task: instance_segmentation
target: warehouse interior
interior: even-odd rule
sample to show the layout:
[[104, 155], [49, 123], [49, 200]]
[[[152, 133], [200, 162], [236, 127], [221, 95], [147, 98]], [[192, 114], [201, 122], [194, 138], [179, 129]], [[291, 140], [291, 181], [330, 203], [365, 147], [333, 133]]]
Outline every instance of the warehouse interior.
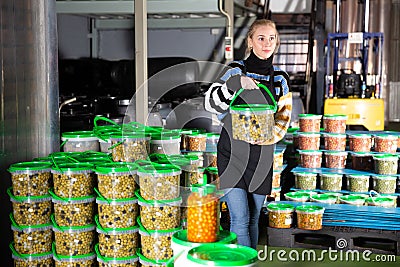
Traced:
[[[336, 114], [346, 115], [346, 132], [359, 134], [392, 133], [400, 139], [400, 0], [390, 0], [150, 0], [137, 1], [131, 0], [53, 0], [45, 1], [10, 0], [1, 2], [0, 21], [0, 77], [1, 165], [0, 200], [3, 205], [0, 214], [2, 229], [0, 247], [5, 256], [5, 266], [14, 266], [9, 247], [13, 237], [9, 215], [14, 210], [7, 191], [12, 185], [9, 167], [14, 163], [31, 161], [62, 151], [66, 140], [61, 138], [64, 132], [90, 131], [99, 126], [137, 122], [147, 126], [166, 129], [201, 129], [204, 133], [219, 134], [222, 126], [217, 117], [204, 109], [204, 94], [227, 62], [244, 59], [247, 29], [257, 19], [265, 18], [275, 21], [281, 40], [280, 48], [274, 59], [274, 64], [289, 73], [293, 102], [293, 108], [289, 131], [280, 145], [284, 166], [281, 172], [281, 197], [294, 186], [294, 169], [303, 167], [298, 164], [299, 156], [293, 144], [302, 116], [306, 114], [322, 116]], [[356, 248], [366, 248], [378, 253], [400, 256], [400, 225], [394, 223], [392, 228], [381, 228], [380, 236], [375, 227], [371, 232], [354, 237], [349, 232], [345, 235]], [[281, 229], [273, 229], [267, 234], [268, 216], [267, 212], [262, 216], [260, 246], [270, 242], [268, 236], [282, 240], [282, 243], [272, 241], [271, 246], [291, 248], [311, 237], [302, 232], [293, 234], [297, 239], [289, 240]], [[400, 168], [392, 175], [397, 178], [395, 193], [397, 201], [390, 216], [399, 222]], [[335, 247], [334, 231], [327, 230], [315, 238]], [[312, 242], [300, 248], [326, 248]], [[372, 208], [362, 207], [353, 210], [371, 212]], [[398, 146], [392, 154], [399, 156]], [[280, 199], [275, 196], [269, 197], [272, 201]], [[382, 232], [391, 230], [392, 236]], [[369, 247], [363, 243], [377, 243]], [[375, 248], [380, 242], [383, 247]], [[382, 236], [386, 241], [377, 240]]]

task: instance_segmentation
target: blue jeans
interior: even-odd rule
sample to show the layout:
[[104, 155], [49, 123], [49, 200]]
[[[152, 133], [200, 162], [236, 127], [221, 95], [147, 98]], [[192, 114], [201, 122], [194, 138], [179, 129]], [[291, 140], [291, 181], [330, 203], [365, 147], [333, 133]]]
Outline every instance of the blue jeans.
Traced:
[[230, 231], [237, 234], [238, 244], [254, 248], [255, 250], [258, 243], [259, 230], [258, 225], [261, 209], [264, 203], [266, 196], [251, 193], [247, 193], [244, 189], [237, 188], [225, 189], [226, 195], [221, 200], [227, 202], [230, 216]]

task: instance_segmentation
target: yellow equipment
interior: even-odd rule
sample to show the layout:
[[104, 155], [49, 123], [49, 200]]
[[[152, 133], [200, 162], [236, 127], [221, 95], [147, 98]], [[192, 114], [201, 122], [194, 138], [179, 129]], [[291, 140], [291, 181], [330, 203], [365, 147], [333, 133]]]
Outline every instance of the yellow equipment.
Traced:
[[377, 131], [384, 130], [384, 103], [383, 99], [369, 98], [371, 99], [344, 98], [331, 98], [325, 99], [324, 106], [324, 114], [343, 114], [348, 116], [346, 124], [349, 125], [359, 125], [364, 126], [368, 130], [373, 131]]

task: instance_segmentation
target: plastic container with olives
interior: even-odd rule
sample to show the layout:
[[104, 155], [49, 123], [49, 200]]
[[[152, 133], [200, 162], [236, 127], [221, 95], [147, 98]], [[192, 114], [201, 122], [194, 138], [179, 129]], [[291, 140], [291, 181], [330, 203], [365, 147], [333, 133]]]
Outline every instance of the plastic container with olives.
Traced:
[[137, 198], [119, 199], [107, 199], [99, 195], [96, 199], [98, 210], [98, 216], [100, 225], [105, 228], [125, 228], [134, 226], [136, 223], [136, 219], [139, 213], [139, 210]]
[[20, 162], [11, 165], [8, 169], [11, 175], [13, 194], [16, 196], [40, 196], [48, 194], [48, 190], [50, 189], [51, 175], [51, 168], [52, 164], [49, 162]]
[[13, 195], [12, 191], [12, 187], [6, 189], [12, 203], [13, 211], [13, 215], [15, 220], [18, 225], [38, 225], [50, 223], [50, 217], [52, 210], [51, 199], [51, 195], [37, 196], [30, 196], [26, 197]]
[[322, 173], [320, 176], [321, 180], [320, 181], [320, 189], [330, 191], [340, 191], [342, 187], [342, 180], [343, 176], [342, 174], [332, 173]]
[[312, 190], [316, 189], [317, 177], [317, 173], [301, 172], [296, 172], [294, 173], [295, 177], [295, 187], [299, 189], [308, 190]]
[[135, 133], [123, 133], [115, 134], [111, 135], [110, 139], [112, 144], [111, 149], [113, 161], [118, 162], [118, 161], [125, 162], [134, 162], [138, 160], [146, 160], [150, 151], [150, 136], [149, 136], [143, 132], [139, 132]]
[[351, 151], [358, 152], [370, 152], [372, 145], [372, 136], [369, 134], [350, 134], [349, 137], [349, 148]]
[[55, 219], [58, 225], [63, 226], [81, 226], [91, 224], [93, 223], [95, 199], [95, 195], [77, 198], [61, 198], [56, 195], [51, 191], [50, 192], [52, 196], [52, 200], [54, 207], [54, 211]]
[[113, 163], [106, 163], [95, 166], [95, 173], [97, 174], [98, 188], [99, 191], [104, 198], [111, 199], [120, 199], [131, 198], [135, 197], [134, 192], [138, 187], [137, 184], [137, 171], [138, 163], [115, 162]]
[[311, 196], [311, 200], [312, 202], [316, 202], [328, 204], [335, 204], [337, 201], [337, 197], [333, 195], [325, 194], [316, 194]]
[[150, 230], [163, 230], [177, 228], [180, 224], [181, 219], [180, 212], [180, 206], [182, 202], [182, 198], [180, 197], [175, 199], [158, 201], [156, 200], [144, 200], [137, 191], [138, 202], [140, 209], [140, 215], [137, 220], [142, 224], [145, 229]]
[[55, 245], [56, 253], [60, 255], [68, 255], [72, 256], [89, 254], [94, 252], [94, 244], [96, 239], [95, 228], [96, 228], [94, 224], [85, 225], [83, 226], [66, 226], [68, 227], [59, 226], [55, 221], [53, 216], [53, 228], [55, 241]]
[[187, 144], [187, 145], [186, 149], [189, 151], [205, 151], [206, 149], [206, 145], [207, 135], [202, 133], [193, 133], [186, 136]]
[[96, 223], [97, 227], [96, 230], [98, 234], [99, 244], [99, 251], [101, 256], [112, 258], [119, 258], [130, 257], [136, 254], [136, 250], [139, 246], [139, 236], [138, 231], [139, 227], [135, 226], [126, 228], [103, 228], [100, 224], [96, 216]]
[[269, 225], [270, 227], [279, 228], [291, 228], [293, 222], [293, 218], [294, 206], [289, 204], [275, 203], [271, 203], [267, 205], [268, 215]]
[[298, 132], [298, 148], [301, 150], [319, 150], [320, 146], [320, 133], [314, 133]]
[[296, 191], [294, 192], [289, 192], [285, 194], [285, 198], [289, 201], [301, 202], [305, 202], [309, 201], [310, 197], [310, 194], [308, 193], [304, 193]]
[[398, 136], [389, 134], [378, 134], [374, 136], [374, 150], [377, 152], [392, 153], [396, 153], [397, 148]]
[[17, 252], [14, 247], [13, 243], [9, 243], [11, 244], [9, 246], [12, 252], [12, 258], [14, 261], [14, 267], [34, 267], [32, 266], [39, 267], [37, 266], [44, 267], [53, 267], [53, 255], [52, 251], [46, 252], [47, 253], [33, 254], [22, 254]]
[[232, 133], [234, 139], [249, 142], [263, 142], [271, 139], [273, 135], [273, 128], [275, 124], [274, 115], [276, 106], [274, 107], [264, 104], [241, 104], [239, 105], [232, 105], [230, 108], [230, 112], [232, 119]]
[[100, 267], [137, 267], [139, 263], [139, 258], [136, 254], [128, 257], [119, 258], [115, 258], [107, 257], [102, 256], [99, 250], [99, 244], [96, 244], [95, 248], [97, 256], [97, 260], [98, 262]]
[[322, 229], [322, 219], [325, 208], [321, 207], [322, 206], [310, 205], [300, 205], [302, 206], [297, 206], [295, 210], [297, 215], [297, 226], [299, 229], [310, 230], [318, 230]]
[[306, 168], [321, 168], [322, 162], [322, 151], [316, 150], [299, 150], [300, 160], [300, 166]]
[[61, 140], [63, 143], [63, 151], [66, 152], [76, 152], [95, 151], [99, 151], [99, 143], [98, 138], [94, 133], [93, 131], [76, 131], [72, 132], [63, 132], [61, 136]]
[[12, 214], [10, 214], [11, 226], [13, 233], [14, 246], [16, 251], [21, 254], [38, 254], [47, 252], [51, 250], [52, 236], [52, 227], [51, 223], [39, 225], [21, 226], [16, 223]]
[[137, 173], [139, 181], [139, 186], [140, 194], [144, 199], [149, 200], [163, 200], [174, 199], [179, 197], [180, 191], [180, 178], [181, 170], [178, 166], [170, 164], [155, 164], [146, 166], [139, 167]]
[[188, 188], [193, 184], [202, 184], [207, 182], [207, 178], [203, 177], [205, 176], [205, 168], [201, 167], [196, 167], [194, 168], [190, 165], [182, 167], [182, 172], [180, 186], [183, 187]]
[[375, 173], [385, 175], [393, 175], [397, 174], [398, 164], [398, 156], [394, 154], [380, 154], [378, 155], [374, 155], [373, 157], [374, 161]]
[[55, 247], [54, 245], [53, 247], [53, 257], [55, 265], [55, 267], [95, 267], [97, 266], [96, 257], [96, 253], [94, 252], [88, 254], [72, 256], [70, 255], [61, 255], [57, 254]]
[[323, 122], [324, 130], [329, 133], [345, 133], [346, 129], [346, 127], [347, 115], [343, 115], [339, 114], [340, 115], [332, 114], [325, 114], [323, 117]]
[[369, 175], [359, 174], [352, 174], [350, 175], [346, 175], [347, 181], [347, 190], [351, 191], [352, 192], [368, 192], [369, 187], [370, 177]]
[[361, 206], [365, 204], [366, 199], [367, 198], [360, 195], [355, 195], [349, 194], [351, 195], [344, 195], [339, 198], [340, 202], [340, 203], [344, 204], [348, 204], [352, 205]]
[[323, 135], [324, 139], [324, 146], [326, 150], [337, 151], [345, 151], [346, 147], [346, 134], [334, 133], [326, 133]]
[[324, 151], [325, 159], [325, 167], [330, 168], [340, 169], [344, 169], [346, 166], [346, 161], [348, 153], [349, 152], [343, 151]]
[[384, 194], [391, 194], [395, 193], [397, 184], [397, 177], [395, 176], [379, 175], [375, 175], [377, 176], [372, 176], [373, 180], [373, 189], [379, 193]]
[[375, 197], [370, 197], [366, 199], [366, 204], [369, 206], [389, 207], [396, 207], [396, 198], [387, 197], [383, 196], [379, 196]]
[[146, 257], [142, 254], [141, 249], [139, 249], [137, 253], [139, 257], [139, 262], [141, 267], [153, 267], [168, 266], [168, 264], [170, 261], [170, 259], [160, 260], [153, 260]]
[[322, 115], [308, 114], [300, 114], [298, 115], [299, 121], [299, 131], [302, 132], [320, 132], [321, 122]]
[[65, 198], [85, 197], [94, 194], [93, 189], [95, 180], [94, 173], [92, 169], [94, 165], [87, 163], [73, 162], [75, 163], [62, 163], [55, 166], [51, 170], [53, 177], [54, 188], [54, 192], [57, 196]]
[[139, 229], [140, 238], [141, 242], [141, 251], [144, 256], [149, 259], [154, 260], [165, 260], [169, 259], [173, 257], [173, 250], [171, 246], [171, 242], [173, 234], [178, 231], [182, 230], [181, 227], [177, 228], [162, 230], [148, 230], [141, 226]]
[[179, 133], [170, 131], [162, 131], [157, 133], [151, 134], [150, 147], [150, 153], [155, 153], [171, 155], [178, 154], [180, 153], [180, 147], [181, 137]]

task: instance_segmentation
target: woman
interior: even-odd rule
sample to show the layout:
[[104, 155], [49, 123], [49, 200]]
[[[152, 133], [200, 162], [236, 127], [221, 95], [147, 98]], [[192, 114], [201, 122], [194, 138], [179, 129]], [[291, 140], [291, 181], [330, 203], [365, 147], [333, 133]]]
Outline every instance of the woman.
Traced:
[[[217, 81], [213, 83], [207, 91], [205, 97], [205, 109], [221, 116], [223, 125], [217, 148], [217, 163], [221, 187], [226, 193], [224, 199], [227, 203], [231, 218], [230, 227], [232, 232], [236, 233], [239, 244], [255, 248], [258, 243], [258, 223], [261, 210], [267, 195], [271, 193], [273, 171], [272, 167], [275, 143], [283, 138], [289, 126], [292, 106], [292, 97], [290, 91], [288, 74], [272, 65], [273, 55], [277, 52], [280, 42], [275, 23], [269, 20], [257, 20], [251, 25], [247, 34], [247, 51], [248, 56], [245, 60], [232, 62]], [[275, 116], [275, 123], [272, 137], [267, 142], [249, 142], [232, 139], [232, 125], [231, 116], [224, 116], [228, 111], [230, 103], [237, 91], [241, 88], [246, 89], [235, 99], [233, 104], [273, 104], [273, 101], [266, 91], [260, 88], [256, 83], [261, 83], [269, 88], [278, 106]]]

